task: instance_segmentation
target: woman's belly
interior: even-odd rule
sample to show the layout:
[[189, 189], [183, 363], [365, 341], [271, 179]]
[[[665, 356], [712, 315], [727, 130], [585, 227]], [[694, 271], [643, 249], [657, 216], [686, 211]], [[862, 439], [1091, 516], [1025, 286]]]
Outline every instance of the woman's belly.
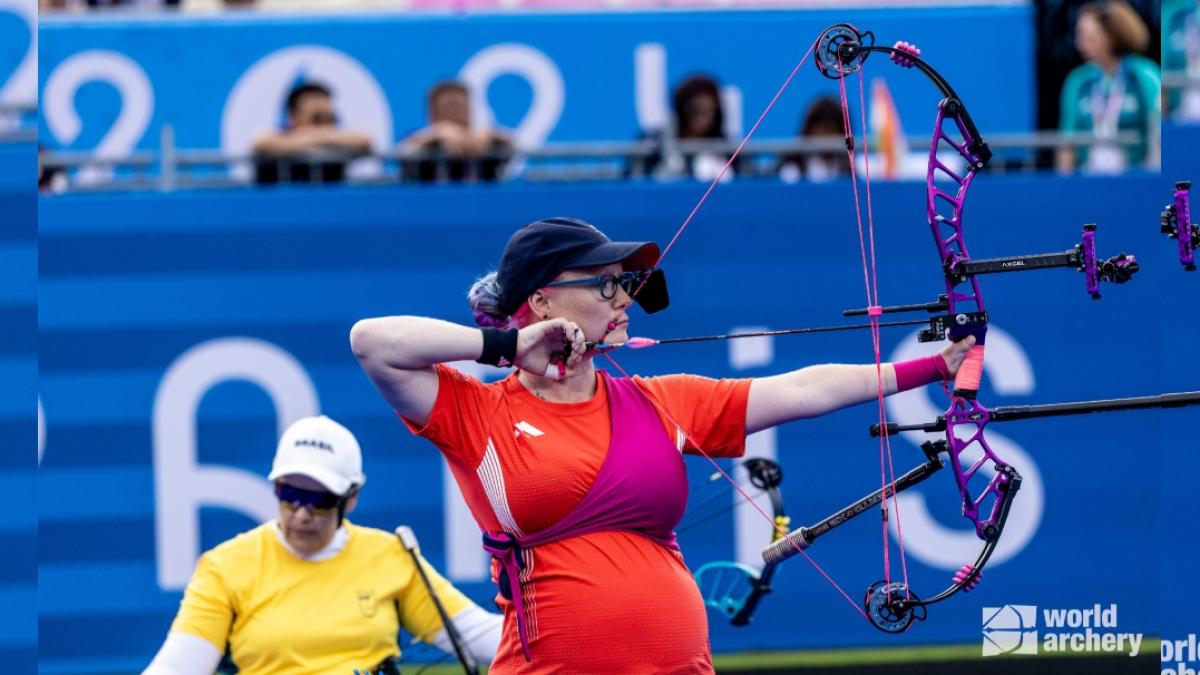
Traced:
[[536, 548], [526, 576], [533, 581], [523, 585], [532, 662], [526, 663], [519, 640], [513, 604], [498, 595], [497, 600], [505, 614], [504, 635], [491, 673], [712, 673], [705, 608], [694, 581], [678, 553], [641, 536], [626, 532], [603, 532], [586, 535]]

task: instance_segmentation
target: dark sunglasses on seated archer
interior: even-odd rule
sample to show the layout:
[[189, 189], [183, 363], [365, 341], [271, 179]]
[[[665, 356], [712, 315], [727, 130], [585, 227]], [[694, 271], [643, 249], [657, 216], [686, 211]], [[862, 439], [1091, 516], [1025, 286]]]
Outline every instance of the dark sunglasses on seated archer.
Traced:
[[303, 507], [308, 507], [314, 511], [331, 511], [337, 507], [342, 498], [338, 495], [324, 490], [308, 490], [295, 487], [278, 481], [275, 485], [275, 494], [279, 501], [295, 509]]

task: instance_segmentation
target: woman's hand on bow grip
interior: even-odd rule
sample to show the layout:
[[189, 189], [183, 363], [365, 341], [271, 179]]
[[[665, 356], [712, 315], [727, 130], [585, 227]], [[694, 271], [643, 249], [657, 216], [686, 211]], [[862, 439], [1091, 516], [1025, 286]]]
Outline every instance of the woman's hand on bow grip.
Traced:
[[956, 342], [950, 344], [941, 351], [941, 355], [945, 362], [951, 378], [957, 375], [958, 370], [966, 357], [971, 348], [975, 345], [976, 339], [972, 334]]
[[533, 374], [555, 377], [557, 368], [561, 364], [564, 370], [569, 370], [580, 362], [586, 349], [586, 339], [582, 330], [573, 322], [560, 318], [535, 323], [521, 329], [518, 334], [516, 364], [520, 369]]

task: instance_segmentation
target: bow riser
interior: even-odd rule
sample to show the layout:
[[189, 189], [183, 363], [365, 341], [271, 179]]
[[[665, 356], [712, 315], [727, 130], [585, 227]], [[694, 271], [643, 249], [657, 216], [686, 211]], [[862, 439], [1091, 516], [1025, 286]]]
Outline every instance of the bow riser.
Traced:
[[[952, 316], [959, 314], [958, 304], [971, 303], [970, 312], [986, 312], [977, 279], [973, 276], [962, 277], [954, 272], [956, 266], [971, 259], [964, 237], [962, 220], [966, 197], [978, 169], [984, 165], [981, 156], [970, 153], [968, 146], [987, 148], [983, 140], [969, 137], [969, 128], [963, 120], [966, 109], [957, 100], [946, 98], [939, 103], [929, 155], [926, 185], [926, 204], [927, 218], [946, 276], [945, 282], [948, 314]], [[944, 142], [954, 148], [970, 167], [965, 176], [959, 176], [948, 168], [937, 156]], [[953, 121], [964, 139], [964, 143], [956, 143], [946, 134], [944, 125], [947, 117]], [[942, 177], [954, 182], [957, 186], [954, 195], [942, 190], [937, 182]], [[944, 216], [939, 208], [941, 204], [949, 205], [950, 213]], [[951, 340], [960, 339], [958, 331], [951, 329]], [[959, 288], [965, 283], [970, 285], [970, 292], [965, 292]]]
[[[947, 414], [947, 442], [949, 446], [953, 471], [958, 488], [963, 497], [963, 516], [972, 522], [979, 538], [985, 541], [990, 541], [999, 536], [1001, 503], [1000, 499], [1010, 479], [1005, 470], [1010, 466], [995, 455], [984, 435], [984, 430], [990, 419], [990, 411], [975, 400], [955, 397]], [[972, 499], [970, 481], [981, 468], [989, 463], [995, 468], [996, 474], [979, 496]], [[981, 456], [966, 469], [963, 464], [963, 457], [973, 446], [978, 448]], [[979, 510], [989, 496], [996, 500], [986, 518], [981, 518]], [[969, 428], [970, 435], [964, 440], [959, 430]]]

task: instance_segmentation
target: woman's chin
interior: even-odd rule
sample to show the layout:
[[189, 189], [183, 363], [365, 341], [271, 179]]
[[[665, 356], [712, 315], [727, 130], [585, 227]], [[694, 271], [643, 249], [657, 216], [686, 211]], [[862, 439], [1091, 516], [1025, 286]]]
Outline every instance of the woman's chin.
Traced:
[[625, 326], [621, 326], [605, 335], [605, 336], [603, 341], [608, 344], [618, 344], [626, 342], [629, 338], [628, 333]]

